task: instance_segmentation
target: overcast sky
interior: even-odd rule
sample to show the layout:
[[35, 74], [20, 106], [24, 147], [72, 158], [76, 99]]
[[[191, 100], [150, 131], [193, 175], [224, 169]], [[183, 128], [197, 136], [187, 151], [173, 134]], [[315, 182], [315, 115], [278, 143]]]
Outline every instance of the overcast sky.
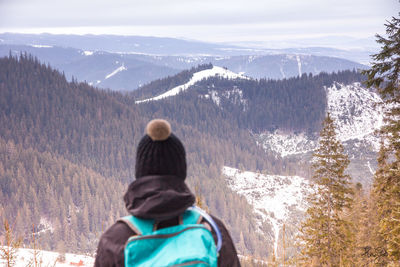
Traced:
[[145, 35], [146, 36], [165, 36], [216, 42], [268, 41], [275, 40], [291, 40], [305, 38], [319, 38], [327, 36], [348, 36], [358, 38], [370, 37], [378, 33], [384, 33], [384, 26], [385, 20], [398, 15], [400, 4], [398, 0], [143, 0], [139, 1], [133, 0], [0, 0], [0, 32], [27, 32], [31, 33], [48, 32], [52, 33]]

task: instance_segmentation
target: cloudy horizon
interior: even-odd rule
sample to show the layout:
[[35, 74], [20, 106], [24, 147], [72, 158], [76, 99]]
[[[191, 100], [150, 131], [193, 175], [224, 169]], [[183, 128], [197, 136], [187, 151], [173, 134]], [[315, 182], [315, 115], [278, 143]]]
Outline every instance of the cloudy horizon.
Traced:
[[209, 42], [240, 43], [278, 43], [291, 42], [300, 44], [306, 41], [323, 44], [323, 39], [329, 44], [329, 38], [371, 39], [376, 33], [384, 34], [384, 23], [393, 16], [397, 16], [400, 5], [397, 0], [355, 0], [351, 1], [343, 0], [308, 0], [307, 2], [291, 0], [249, 0], [245, 1], [233, 0], [221, 0], [217, 1], [205, 0], [200, 1], [174, 0], [169, 1], [157, 0], [149, 0], [145, 2], [123, 0], [107, 1], [103, 0], [93, 1], [84, 1], [24, 0], [6, 1], [0, 0], [0, 32], [71, 34], [106, 34], [168, 37]]

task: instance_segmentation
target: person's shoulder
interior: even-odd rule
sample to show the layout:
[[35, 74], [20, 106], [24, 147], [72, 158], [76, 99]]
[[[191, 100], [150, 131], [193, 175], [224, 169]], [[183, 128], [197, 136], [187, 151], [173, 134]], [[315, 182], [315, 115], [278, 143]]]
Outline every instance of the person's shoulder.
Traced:
[[[222, 245], [221, 249], [219, 253], [220, 255], [218, 259], [218, 266], [240, 267], [240, 263], [238, 257], [237, 252], [235, 247], [231, 236], [223, 221], [217, 217], [211, 214], [209, 214], [214, 221], [216, 223], [221, 234], [222, 240]], [[214, 237], [216, 241], [217, 239], [214, 231], [211, 231]]]
[[220, 218], [215, 216], [216, 215], [210, 214], [209, 214], [214, 221], [220, 229], [221, 231], [228, 232], [228, 231], [224, 223]]
[[134, 231], [125, 223], [122, 221], [117, 221], [112, 225], [102, 234], [101, 239], [111, 241], [114, 243], [121, 244], [125, 244], [128, 239], [133, 235], [135, 235]]
[[107, 267], [111, 266], [124, 267], [124, 248], [127, 241], [131, 236], [135, 234], [128, 225], [121, 221], [117, 221], [104, 232], [100, 238], [96, 254], [95, 267]]

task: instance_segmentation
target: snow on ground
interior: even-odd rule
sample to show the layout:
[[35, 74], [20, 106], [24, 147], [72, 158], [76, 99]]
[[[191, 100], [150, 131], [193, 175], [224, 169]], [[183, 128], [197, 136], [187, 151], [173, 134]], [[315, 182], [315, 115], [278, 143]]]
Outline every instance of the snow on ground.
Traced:
[[208, 97], [209, 96], [211, 96], [212, 101], [218, 106], [220, 106], [220, 102], [221, 100], [220, 96], [219, 96], [217, 91], [213, 90], [209, 91]]
[[[36, 259], [37, 259], [39, 263], [41, 262], [40, 266], [47, 267], [72, 267], [70, 266], [92, 267], [94, 264], [94, 258], [89, 256], [81, 255], [66, 253], [65, 256], [65, 261], [63, 262], [57, 259], [60, 255], [60, 253], [56, 252], [37, 250], [37, 255]], [[19, 248], [17, 254], [17, 259], [15, 267], [25, 267], [29, 265], [32, 261], [34, 257], [34, 249]], [[6, 263], [0, 259], [0, 266]]]
[[83, 53], [82, 51], [83, 55], [88, 56], [94, 55], [92, 54], [95, 52], [91, 51], [83, 51]]
[[[348, 85], [338, 83], [334, 83], [331, 87], [325, 88], [327, 95], [327, 110], [335, 121], [337, 129], [337, 137], [343, 143], [354, 140], [361, 143], [364, 141], [368, 144], [372, 146], [376, 152], [379, 148], [379, 140], [373, 133], [383, 125], [383, 118], [384, 112], [382, 106], [377, 105], [382, 101], [378, 94], [361, 86], [359, 82]], [[317, 144], [316, 140], [307, 136], [303, 133], [296, 134], [292, 133], [286, 133], [279, 131], [271, 133], [266, 132], [255, 136], [257, 143], [265, 149], [268, 149], [276, 152], [283, 157], [309, 152], [315, 149]]]
[[51, 48], [54, 46], [46, 45], [32, 44], [29, 46], [36, 48]]
[[168, 91], [158, 96], [151, 98], [143, 100], [137, 101], [134, 103], [140, 103], [158, 100], [169, 97], [174, 96], [188, 89], [189, 87], [202, 80], [211, 77], [218, 76], [222, 78], [231, 79], [235, 79], [239, 78], [244, 79], [248, 79], [247, 77], [238, 74], [221, 67], [215, 66], [213, 66], [213, 68], [194, 73], [190, 81], [185, 84], [175, 87]]
[[115, 75], [119, 72], [126, 70], [128, 69], [124, 66], [124, 63], [123, 65], [119, 67], [111, 73], [105, 76], [105, 79], [109, 79], [111, 77]]
[[286, 76], [283, 70], [283, 66], [281, 64], [280, 68], [280, 72], [282, 76], [282, 78], [286, 78]]
[[298, 66], [298, 71], [300, 77], [302, 74], [302, 67], [301, 60], [299, 55], [296, 55], [296, 58]]
[[217, 106], [221, 107], [221, 99], [223, 98], [235, 105], [239, 105], [243, 107], [243, 111], [246, 111], [246, 109], [248, 105], [248, 100], [243, 97], [243, 91], [236, 86], [231, 90], [227, 90], [220, 92], [216, 90], [210, 90], [209, 89], [208, 94], [204, 95], [205, 98], [210, 98], [210, 95], [212, 100]]
[[268, 175], [246, 171], [224, 166], [221, 171], [226, 177], [229, 186], [232, 190], [245, 197], [249, 203], [254, 207], [254, 211], [261, 216], [263, 221], [258, 222], [259, 225], [267, 221], [272, 224], [274, 232], [274, 242], [275, 254], [277, 249], [279, 233], [284, 222], [287, 221], [293, 210], [305, 211], [306, 207], [305, 197], [310, 191], [310, 185], [307, 180], [299, 176]]
[[328, 111], [336, 122], [338, 139], [344, 142], [350, 140], [359, 139], [357, 140], [367, 139], [378, 151], [379, 147], [379, 140], [374, 136], [374, 132], [383, 125], [383, 116], [384, 112], [382, 106], [375, 106], [383, 101], [378, 94], [367, 89], [361, 86], [360, 83], [354, 83], [350, 85], [345, 85], [338, 83], [334, 83], [332, 86], [326, 89], [327, 93], [327, 105]]
[[46, 233], [44, 232], [50, 231], [52, 234], [54, 231], [54, 229], [51, 223], [47, 218], [43, 217], [41, 217], [40, 220], [39, 228], [42, 229], [35, 234], [37, 234]]
[[314, 150], [316, 146], [316, 142], [307, 137], [304, 133], [297, 134], [291, 133], [285, 133], [278, 130], [273, 133], [268, 132], [260, 134], [256, 136], [257, 140], [257, 144], [261, 145], [265, 150], [269, 149], [277, 153], [283, 157], [290, 155], [301, 154], [309, 152]]
[[370, 161], [368, 161], [367, 164], [367, 166], [371, 174], [374, 175], [375, 174], [375, 170], [373, 170], [370, 164]]

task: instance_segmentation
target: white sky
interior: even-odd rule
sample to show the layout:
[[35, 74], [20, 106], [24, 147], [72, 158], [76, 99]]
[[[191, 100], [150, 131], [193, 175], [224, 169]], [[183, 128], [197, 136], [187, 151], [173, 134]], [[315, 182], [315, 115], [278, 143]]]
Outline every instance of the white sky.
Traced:
[[400, 4], [398, 0], [143, 0], [139, 1], [135, 0], [0, 0], [0, 32], [15, 32], [38, 33], [43, 32], [77, 34], [111, 34], [157, 36], [164, 36], [215, 42], [267, 41], [276, 40], [287, 40], [303, 38], [320, 38], [326, 36], [348, 36], [358, 38], [370, 37], [378, 33], [384, 33], [384, 22], [392, 16], [397, 16], [400, 9]]

